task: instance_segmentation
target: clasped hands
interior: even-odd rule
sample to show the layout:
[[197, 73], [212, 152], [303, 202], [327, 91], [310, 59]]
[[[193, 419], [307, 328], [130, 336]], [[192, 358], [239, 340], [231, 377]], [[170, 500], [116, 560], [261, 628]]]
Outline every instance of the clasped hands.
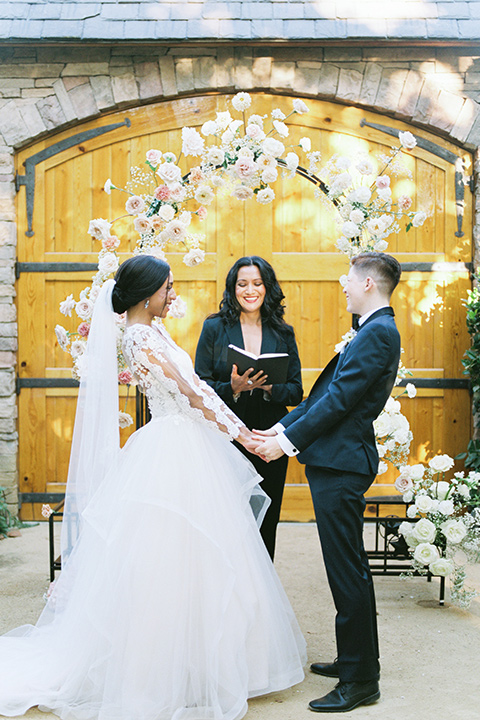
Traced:
[[245, 428], [238, 440], [248, 451], [258, 455], [266, 462], [270, 462], [279, 458], [284, 454], [276, 438], [277, 432], [272, 428], [263, 431], [259, 430], [249, 430]]

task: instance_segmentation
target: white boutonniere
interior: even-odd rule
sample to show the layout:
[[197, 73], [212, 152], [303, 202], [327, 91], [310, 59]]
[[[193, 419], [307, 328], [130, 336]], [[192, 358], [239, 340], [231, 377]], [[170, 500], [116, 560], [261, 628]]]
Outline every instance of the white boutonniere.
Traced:
[[345, 348], [355, 337], [357, 333], [352, 327], [349, 331], [342, 336], [342, 340], [336, 344], [334, 349], [335, 353], [343, 353]]

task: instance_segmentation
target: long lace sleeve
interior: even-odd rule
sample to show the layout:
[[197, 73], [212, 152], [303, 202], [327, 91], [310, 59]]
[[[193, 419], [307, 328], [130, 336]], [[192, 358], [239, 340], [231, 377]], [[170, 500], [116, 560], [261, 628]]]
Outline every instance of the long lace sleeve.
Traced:
[[183, 413], [193, 418], [202, 420], [234, 439], [238, 437], [244, 425], [209, 387], [196, 376], [186, 353], [174, 345], [170, 348], [157, 330], [148, 326], [134, 325], [126, 331], [123, 345], [124, 353], [130, 366], [140, 385], [147, 395], [152, 415], [157, 415], [163, 412]]

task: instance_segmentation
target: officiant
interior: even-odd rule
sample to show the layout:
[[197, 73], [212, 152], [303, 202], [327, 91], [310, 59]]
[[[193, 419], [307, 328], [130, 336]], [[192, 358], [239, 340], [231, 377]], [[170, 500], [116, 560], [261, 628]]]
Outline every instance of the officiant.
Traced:
[[[263, 257], [249, 256], [238, 259], [227, 274], [225, 288], [219, 311], [205, 319], [196, 352], [195, 367], [197, 374], [210, 385], [249, 428], [267, 429], [283, 417], [287, 406], [296, 406], [303, 398], [300, 361], [293, 328], [284, 321], [284, 296], [272, 266]], [[259, 457], [251, 454], [238, 446], [255, 466], [259, 474], [263, 477], [262, 488], [272, 501], [261, 528], [261, 533], [270, 556], [274, 559], [276, 532], [279, 519], [288, 461], [286, 456], [268, 464]], [[227, 362], [227, 348], [231, 344], [257, 355], [268, 353], [287, 353], [289, 357], [287, 380], [281, 384], [270, 384], [267, 376], [261, 372], [255, 373], [250, 369], [242, 374], [237, 373], [237, 367]]]

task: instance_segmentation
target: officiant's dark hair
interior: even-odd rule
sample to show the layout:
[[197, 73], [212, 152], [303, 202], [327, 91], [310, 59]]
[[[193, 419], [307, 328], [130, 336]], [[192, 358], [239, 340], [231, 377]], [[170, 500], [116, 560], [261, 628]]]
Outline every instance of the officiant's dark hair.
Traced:
[[238, 321], [241, 311], [241, 307], [237, 300], [235, 291], [238, 273], [242, 267], [257, 266], [266, 289], [264, 301], [261, 307], [262, 322], [268, 323], [274, 328], [281, 331], [288, 327], [283, 317], [285, 312], [283, 301], [285, 297], [276, 277], [273, 267], [264, 259], [258, 256], [245, 256], [237, 260], [228, 272], [225, 283], [225, 288], [218, 312], [211, 317], [221, 317], [227, 325], [232, 325]]
[[137, 255], [123, 262], [120, 266], [115, 276], [115, 285], [112, 292], [112, 304], [115, 312], [121, 314], [141, 301], [150, 297], [163, 285], [170, 275], [170, 266], [164, 261], [149, 255]]
[[400, 264], [393, 256], [379, 252], [365, 252], [352, 257], [351, 264], [361, 275], [365, 277], [370, 274], [373, 276], [382, 293], [390, 297], [399, 282], [401, 274], [401, 268]]

